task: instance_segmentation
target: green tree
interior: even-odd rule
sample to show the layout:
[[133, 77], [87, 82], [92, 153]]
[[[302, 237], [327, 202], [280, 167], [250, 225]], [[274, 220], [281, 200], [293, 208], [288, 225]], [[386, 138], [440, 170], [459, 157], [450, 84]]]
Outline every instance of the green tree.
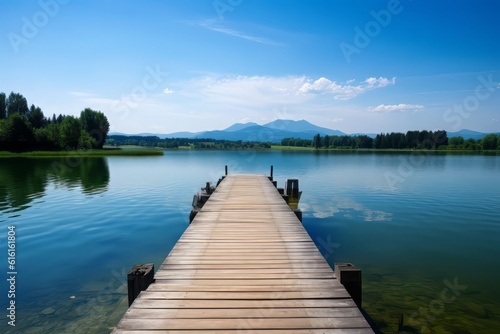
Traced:
[[44, 127], [46, 124], [45, 116], [40, 108], [33, 105], [31, 105], [29, 113], [27, 114], [27, 118], [30, 123], [32, 127], [38, 129]]
[[98, 148], [101, 149], [105, 143], [106, 137], [109, 131], [109, 123], [106, 117], [103, 113], [99, 111], [95, 111], [89, 108], [86, 108], [81, 112], [80, 117], [80, 121], [82, 125], [84, 131], [86, 131], [94, 140], [93, 144], [94, 148]]
[[6, 94], [2, 92], [0, 92], [0, 120], [6, 118]]
[[321, 146], [321, 138], [320, 134], [316, 134], [313, 139], [313, 144], [316, 149], [319, 149]]
[[439, 130], [435, 132], [434, 133], [435, 148], [439, 148], [439, 146], [444, 145], [448, 145], [449, 143], [449, 139], [445, 130]]
[[358, 143], [359, 141], [358, 147], [361, 148], [373, 148], [373, 139], [368, 136], [364, 135], [362, 135], [357, 137]]
[[60, 125], [56, 122], [50, 124], [45, 128], [47, 133], [48, 140], [49, 146], [50, 146], [57, 149], [63, 148], [64, 146], [62, 142], [61, 137]]
[[6, 120], [2, 120], [2, 127], [0, 136], [3, 142], [2, 144], [3, 148], [12, 151], [22, 151], [27, 150], [33, 147], [35, 141], [34, 137], [33, 132], [29, 124], [24, 117], [16, 113], [10, 115]]
[[17, 113], [24, 116], [25, 115], [29, 112], [28, 105], [26, 98], [22, 95], [18, 93], [11, 92], [8, 98], [7, 97], [6, 105], [7, 115], [9, 116], [13, 114]]
[[464, 149], [469, 150], [477, 150], [478, 148], [478, 146], [476, 142], [473, 138], [468, 138], [464, 143]]
[[330, 146], [330, 136], [326, 135], [325, 135], [324, 139], [322, 141], [323, 146], [327, 148]]
[[485, 150], [495, 150], [497, 147], [498, 138], [497, 137], [495, 134], [489, 134], [483, 138], [482, 141], [482, 149]]
[[452, 145], [452, 148], [461, 148], [464, 144], [464, 138], [460, 136], [455, 137], [449, 138], [448, 142], [451, 147]]
[[88, 149], [92, 149], [94, 146], [94, 140], [87, 132], [82, 129], [80, 133], [80, 136], [78, 144], [78, 148], [87, 150]]
[[65, 148], [76, 149], [80, 141], [81, 134], [82, 128], [79, 119], [72, 116], [66, 116], [60, 125], [60, 136], [61, 142]]

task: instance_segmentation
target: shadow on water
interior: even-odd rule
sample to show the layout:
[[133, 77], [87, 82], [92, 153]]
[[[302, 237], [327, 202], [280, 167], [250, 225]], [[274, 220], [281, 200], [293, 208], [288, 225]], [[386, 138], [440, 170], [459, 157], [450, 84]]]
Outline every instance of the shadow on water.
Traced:
[[23, 210], [29, 207], [31, 202], [44, 196], [47, 185], [52, 181], [56, 184], [72, 188], [81, 187], [83, 194], [94, 194], [106, 191], [109, 183], [110, 175], [108, 164], [105, 158], [88, 158], [79, 160], [70, 163], [64, 159], [4, 159], [0, 165], [0, 211], [14, 212]]

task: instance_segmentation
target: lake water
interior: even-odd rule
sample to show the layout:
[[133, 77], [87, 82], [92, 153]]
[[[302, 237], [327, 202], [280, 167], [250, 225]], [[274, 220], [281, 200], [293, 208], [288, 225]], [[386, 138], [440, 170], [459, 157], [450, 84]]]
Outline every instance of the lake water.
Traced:
[[286, 178], [298, 178], [303, 194], [300, 205], [304, 215], [303, 224], [330, 264], [335, 261], [352, 262], [363, 270], [363, 306], [385, 333], [398, 333], [398, 321], [403, 317], [404, 325], [430, 333], [498, 333], [500, 324], [500, 156], [413, 154], [268, 151], [166, 151], [163, 157], [115, 157], [74, 160], [32, 159], [0, 159], [0, 249], [4, 250], [0, 260], [2, 277], [7, 278], [7, 226], [16, 226], [16, 327], [7, 325], [8, 285], [5, 278], [0, 285], [1, 333], [109, 333], [127, 309], [126, 273], [136, 263], [154, 262], [157, 269], [187, 226], [193, 194], [208, 181], [216, 182], [228, 164], [229, 173], [255, 173], [268, 174], [270, 165], [274, 165], [274, 177], [282, 188]]

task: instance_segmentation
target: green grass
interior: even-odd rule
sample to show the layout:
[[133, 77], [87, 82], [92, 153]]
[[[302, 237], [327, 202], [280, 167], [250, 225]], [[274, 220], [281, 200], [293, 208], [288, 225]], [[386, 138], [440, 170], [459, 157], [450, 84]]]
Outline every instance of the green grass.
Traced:
[[271, 149], [274, 150], [293, 150], [308, 151], [312, 151], [316, 149], [312, 147], [301, 147], [289, 146], [275, 145], [271, 145]]
[[105, 148], [101, 150], [78, 150], [56, 151], [34, 151], [18, 153], [16, 152], [0, 151], [0, 158], [14, 158], [18, 157], [35, 158], [54, 158], [77, 157], [81, 158], [90, 157], [124, 156], [154, 156], [163, 155], [163, 150], [154, 148], [132, 147], [128, 146], [121, 148]]

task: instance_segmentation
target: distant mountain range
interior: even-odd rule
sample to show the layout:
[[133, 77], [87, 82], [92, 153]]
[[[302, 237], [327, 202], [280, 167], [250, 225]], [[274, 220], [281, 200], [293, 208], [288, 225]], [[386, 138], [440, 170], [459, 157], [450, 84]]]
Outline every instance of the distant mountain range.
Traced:
[[[351, 135], [349, 136], [365, 135], [374, 138], [377, 134], [369, 133], [359, 133], [347, 134], [341, 131], [317, 126], [305, 120], [293, 121], [295, 120], [283, 120], [279, 119], [272, 122], [261, 125], [253, 122], [243, 123], [236, 123], [225, 129], [220, 130], [197, 132], [178, 132], [166, 134], [148, 133], [144, 133], [134, 134], [137, 136], [156, 136], [160, 138], [208, 138], [220, 140], [243, 141], [275, 142], [279, 142], [284, 138], [289, 138], [312, 139], [316, 134], [334, 136]], [[448, 137], [452, 137], [461, 136], [465, 139], [481, 139], [488, 133], [484, 133], [465, 129], [457, 132], [448, 132]], [[113, 132], [109, 135], [123, 135], [130, 136], [129, 134]]]

